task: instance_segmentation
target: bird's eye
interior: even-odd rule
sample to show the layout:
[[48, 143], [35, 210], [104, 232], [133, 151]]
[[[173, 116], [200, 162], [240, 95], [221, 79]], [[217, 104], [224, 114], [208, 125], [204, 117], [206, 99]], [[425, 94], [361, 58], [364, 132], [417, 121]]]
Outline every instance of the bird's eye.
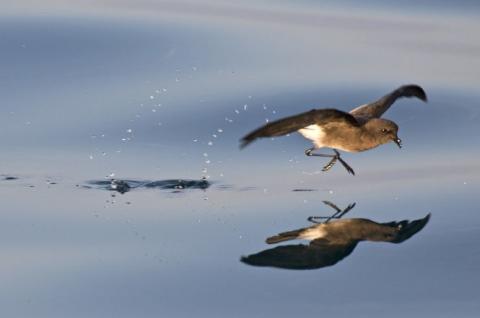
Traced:
[[384, 128], [380, 131], [382, 131], [382, 133], [387, 133], [388, 131], [388, 129]]

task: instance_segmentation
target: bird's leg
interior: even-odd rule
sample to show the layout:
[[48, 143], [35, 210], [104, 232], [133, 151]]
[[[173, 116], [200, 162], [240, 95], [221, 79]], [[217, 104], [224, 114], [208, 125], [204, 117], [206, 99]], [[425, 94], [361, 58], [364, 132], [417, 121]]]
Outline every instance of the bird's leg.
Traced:
[[[323, 203], [335, 209], [337, 211], [332, 215], [327, 217], [323, 216], [311, 216], [307, 219], [309, 222], [317, 224], [322, 223], [328, 223], [331, 219], [336, 218], [334, 219], [339, 219], [341, 218], [352, 209], [355, 207], [356, 203], [351, 204], [344, 209], [343, 211], [339, 209], [336, 205], [328, 201], [323, 201]], [[327, 219], [324, 221], [317, 221], [317, 219]]]
[[333, 203], [329, 201], [323, 200], [325, 201], [322, 201], [324, 204], [334, 209], [337, 212], [334, 215], [342, 211], [338, 206]]
[[327, 171], [331, 169], [333, 167], [337, 160], [342, 164], [347, 171], [353, 175], [355, 175], [354, 171], [341, 157], [339, 152], [335, 149], [332, 150], [336, 153], [333, 155], [325, 154], [313, 153], [313, 152], [315, 148], [313, 147], [306, 150], [305, 153], [308, 156], [312, 156], [327, 157], [332, 158], [329, 162], [328, 164], [323, 167], [322, 171]]
[[340, 153], [335, 149], [333, 149], [336, 154], [336, 157], [344, 167], [347, 171], [353, 175], [355, 175], [355, 173], [353, 169], [340, 157]]
[[355, 207], [356, 203], [352, 203], [354, 204], [351, 204], [346, 208], [342, 211], [341, 212], [337, 217], [337, 218], [341, 218], [342, 217], [352, 209]]

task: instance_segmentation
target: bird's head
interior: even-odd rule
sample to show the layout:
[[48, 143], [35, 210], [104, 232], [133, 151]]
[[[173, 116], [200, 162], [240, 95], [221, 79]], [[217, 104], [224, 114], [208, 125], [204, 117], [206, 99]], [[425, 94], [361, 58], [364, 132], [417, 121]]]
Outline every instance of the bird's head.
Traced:
[[375, 118], [366, 123], [366, 125], [368, 130], [373, 133], [379, 143], [382, 144], [388, 143], [392, 141], [396, 143], [400, 149], [402, 145], [401, 140], [398, 136], [398, 132], [399, 126], [392, 121], [385, 119], [381, 119]]

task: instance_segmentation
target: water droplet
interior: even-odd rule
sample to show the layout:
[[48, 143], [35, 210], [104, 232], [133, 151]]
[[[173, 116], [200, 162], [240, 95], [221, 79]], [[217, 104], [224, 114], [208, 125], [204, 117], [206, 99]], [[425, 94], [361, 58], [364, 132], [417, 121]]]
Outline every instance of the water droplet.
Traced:
[[94, 159], [94, 156], [93, 155], [89, 155], [89, 159], [92, 160]]
[[205, 162], [206, 164], [210, 164], [212, 162], [210, 160], [206, 160]]
[[217, 132], [222, 133], [223, 131], [223, 129], [219, 129], [221, 128], [217, 129]]
[[238, 114], [240, 113], [239, 110], [235, 109], [235, 113]]
[[193, 139], [193, 142], [196, 142], [194, 143], [198, 142], [198, 139]]
[[217, 138], [217, 135], [216, 134], [212, 134], [213, 139], [214, 138]]
[[152, 101], [155, 97], [152, 95], [148, 97], [151, 99]]
[[208, 153], [203, 153], [204, 158], [205, 157], [208, 157]]
[[154, 113], [158, 110], [155, 109], [150, 110]]
[[269, 119], [267, 118], [265, 118], [265, 122], [268, 123], [269, 121]]
[[245, 112], [247, 110], [248, 106], [248, 104], [244, 104], [243, 108]]
[[212, 140], [211, 142], [210, 140], [207, 144], [208, 146], [212, 146], [213, 144]]
[[162, 88], [163, 93], [164, 92], [167, 92], [167, 89], [166, 88]]
[[131, 129], [127, 129], [126, 131], [127, 133], [131, 133], [134, 131]]

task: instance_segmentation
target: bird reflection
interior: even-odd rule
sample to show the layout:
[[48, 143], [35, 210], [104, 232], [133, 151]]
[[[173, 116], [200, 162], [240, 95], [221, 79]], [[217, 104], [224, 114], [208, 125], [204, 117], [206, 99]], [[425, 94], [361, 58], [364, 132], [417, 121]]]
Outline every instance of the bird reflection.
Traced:
[[378, 223], [368, 219], [356, 218], [340, 219], [356, 205], [350, 204], [346, 209], [342, 210], [329, 201], [323, 202], [337, 211], [333, 215], [326, 217], [317, 216], [307, 218], [311, 222], [316, 224], [312, 226], [282, 233], [265, 239], [268, 244], [272, 244], [297, 239], [305, 239], [311, 241], [309, 245], [301, 244], [280, 246], [262, 251], [258, 253], [242, 257], [241, 261], [247, 264], [255, 266], [274, 267], [288, 269], [315, 269], [334, 265], [352, 252], [360, 241], [367, 241], [400, 243], [408, 239], [423, 229], [429, 220], [430, 214], [421, 219], [410, 221], [406, 220], [383, 223]]

